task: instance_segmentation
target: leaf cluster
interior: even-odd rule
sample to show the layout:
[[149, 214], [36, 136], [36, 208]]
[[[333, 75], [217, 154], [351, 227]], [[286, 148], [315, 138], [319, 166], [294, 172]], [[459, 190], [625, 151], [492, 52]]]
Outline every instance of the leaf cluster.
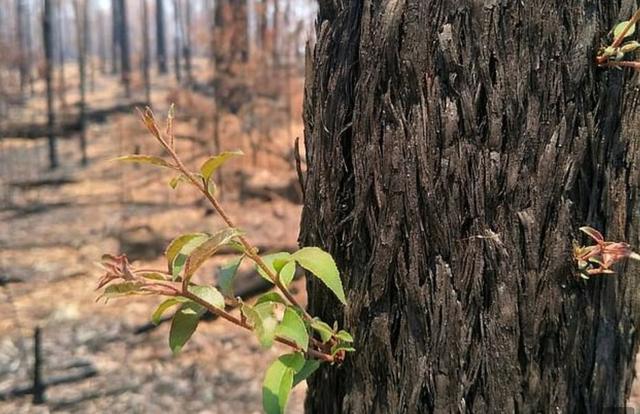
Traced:
[[[308, 314], [288, 290], [298, 268], [304, 269], [323, 283], [335, 296], [340, 303], [346, 304], [346, 297], [338, 269], [331, 255], [318, 247], [304, 247], [294, 253], [280, 252], [262, 255], [249, 242], [242, 231], [235, 226], [216, 198], [215, 172], [231, 159], [242, 155], [242, 151], [229, 151], [211, 157], [204, 162], [197, 171], [190, 171], [182, 162], [175, 151], [172, 122], [173, 106], [164, 133], [159, 128], [151, 111], [147, 108], [141, 115], [144, 123], [168, 154], [167, 158], [145, 155], [133, 155], [118, 157], [120, 161], [148, 164], [177, 172], [169, 183], [173, 189], [182, 183], [190, 184], [203, 194], [225, 222], [226, 226], [214, 232], [187, 233], [175, 237], [167, 247], [165, 253], [167, 268], [161, 270], [135, 269], [128, 261], [125, 255], [118, 256], [104, 255], [102, 265], [106, 272], [99, 283], [99, 288], [104, 288], [101, 297], [107, 299], [123, 296], [153, 294], [166, 297], [158, 306], [151, 316], [153, 322], [158, 323], [166, 312], [174, 309], [169, 336], [169, 347], [175, 353], [180, 352], [195, 332], [203, 314], [209, 311], [242, 328], [253, 331], [262, 347], [267, 348], [278, 342], [291, 348], [292, 352], [280, 356], [267, 370], [263, 385], [263, 406], [267, 413], [283, 413], [291, 389], [310, 375], [323, 363], [342, 363], [347, 352], [354, 352], [352, 335]], [[274, 290], [260, 296], [253, 304], [245, 303], [234, 293], [234, 280], [240, 265], [245, 259], [253, 263], [257, 274], [274, 285]], [[194, 284], [198, 270], [224, 246], [238, 252], [235, 258], [219, 268], [217, 286]], [[230, 313], [230, 307], [239, 307], [239, 317]]]

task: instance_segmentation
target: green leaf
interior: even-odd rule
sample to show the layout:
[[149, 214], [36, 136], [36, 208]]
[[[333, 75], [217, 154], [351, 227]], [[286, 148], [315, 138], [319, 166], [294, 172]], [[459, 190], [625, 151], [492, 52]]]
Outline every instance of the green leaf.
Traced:
[[188, 290], [196, 296], [217, 308], [224, 309], [225, 305], [224, 297], [215, 287], [209, 286], [189, 285]]
[[242, 312], [253, 327], [257, 337], [263, 347], [268, 349], [273, 343], [278, 322], [274, 313], [274, 305], [271, 303], [262, 303], [252, 307], [245, 304], [242, 305]]
[[111, 284], [106, 287], [103, 292], [100, 296], [100, 298], [105, 298], [106, 300], [118, 297], [133, 295], [138, 294], [147, 294], [147, 292], [142, 292], [138, 289], [140, 289], [144, 283], [132, 281], [126, 281], [126, 282]]
[[176, 189], [182, 182], [190, 182], [189, 180], [183, 173], [172, 178], [169, 183], [172, 189]]
[[[291, 255], [286, 252], [278, 252], [262, 256], [262, 259], [267, 267], [275, 274], [279, 274], [281, 282], [286, 286], [290, 284], [295, 275], [295, 262], [290, 261]], [[273, 282], [262, 268], [256, 266], [258, 273], [265, 279], [270, 282]]]
[[288, 287], [294, 279], [295, 275], [296, 265], [295, 267], [295, 262], [289, 261], [279, 270], [279, 277], [284, 286]]
[[144, 163], [175, 169], [176, 167], [172, 165], [162, 158], [154, 156], [144, 155], [127, 155], [125, 156], [118, 157], [113, 160], [118, 161], [124, 161], [129, 162]]
[[353, 343], [355, 341], [354, 340], [351, 334], [348, 332], [344, 330], [340, 330], [336, 335], [341, 341], [349, 343]]
[[144, 272], [142, 273], [138, 273], [137, 275], [147, 279], [154, 280], [167, 281], [169, 278], [163, 274], [156, 272]]
[[243, 155], [245, 154], [241, 151], [237, 150], [238, 151], [233, 151], [223, 152], [218, 155], [214, 156], [210, 158], [204, 162], [200, 169], [201, 173], [204, 178], [205, 182], [208, 183], [211, 177], [216, 170], [223, 164], [231, 158]]
[[338, 343], [333, 346], [331, 350], [331, 353], [334, 357], [338, 352], [342, 351], [349, 352], [354, 352], [355, 348], [347, 344], [342, 343]]
[[205, 183], [207, 190], [208, 193], [215, 197], [217, 197], [218, 193], [218, 188], [215, 182], [211, 179], [207, 182], [205, 182]]
[[[228, 242], [227, 246], [232, 249], [242, 254], [246, 254], [246, 250], [244, 246], [239, 242], [236, 240], [232, 240]], [[255, 249], [256, 251], [258, 250], [256, 249]]]
[[316, 319], [311, 323], [311, 327], [319, 333], [323, 343], [325, 343], [330, 340], [334, 336], [334, 332], [330, 326], [326, 323], [320, 320]]
[[301, 382], [305, 380], [309, 377], [318, 369], [321, 364], [320, 360], [306, 360], [303, 367], [295, 374], [293, 381], [293, 387], [294, 387]]
[[[615, 26], [613, 30], [614, 34], [614, 38], [615, 38], [619, 37], [622, 33], [624, 29], [629, 23], [629, 21], [624, 21], [620, 23], [619, 23]], [[636, 25], [634, 23], [627, 32], [624, 37], [628, 37], [634, 34]]]
[[284, 314], [282, 322], [278, 326], [276, 330], [276, 335], [286, 338], [293, 341], [305, 351], [308, 349], [309, 336], [304, 323], [300, 316], [291, 307], [287, 307]]
[[263, 383], [263, 407], [266, 414], [283, 414], [292, 388], [295, 373], [300, 371], [304, 365], [304, 357], [299, 353], [295, 353], [281, 356], [271, 364], [267, 370]]
[[263, 303], [278, 303], [286, 305], [287, 303], [281, 295], [276, 292], [269, 292], [264, 294], [257, 299], [255, 304], [257, 305]]
[[196, 330], [200, 317], [203, 312], [203, 308], [195, 302], [185, 302], [174, 315], [170, 329], [169, 340], [169, 344], [170, 348], [174, 354], [177, 354], [191, 337]]
[[298, 352], [293, 352], [293, 353], [281, 355], [278, 359], [287, 367], [291, 369], [297, 374], [304, 366], [305, 361], [303, 353]]
[[343, 304], [346, 304], [346, 300], [341, 279], [335, 262], [330, 254], [317, 247], [305, 247], [291, 255], [291, 259], [296, 261], [300, 266], [309, 271], [321, 280], [336, 296]]
[[228, 243], [232, 239], [242, 233], [239, 230], [234, 228], [225, 228], [211, 236], [202, 243], [198, 243], [192, 251], [187, 255], [189, 256], [186, 262], [184, 275], [185, 279], [189, 279], [202, 264], [207, 260], [221, 247]]
[[225, 296], [232, 297], [234, 296], [234, 291], [233, 284], [239, 267], [244, 257], [245, 256], [241, 256], [224, 265], [219, 267], [218, 276], [218, 284], [222, 292]]
[[156, 325], [160, 323], [162, 316], [169, 308], [178, 304], [183, 303], [188, 301], [188, 299], [181, 297], [173, 297], [175, 298], [170, 298], [162, 302], [156, 309], [153, 313], [151, 319], [152, 319], [152, 323]]
[[204, 233], [193, 233], [189, 234], [185, 234], [177, 237], [169, 244], [165, 252], [165, 254], [168, 263], [169, 271], [174, 277], [174, 279], [179, 275], [185, 264], [189, 254], [200, 244], [204, 242], [208, 239], [209, 235]]

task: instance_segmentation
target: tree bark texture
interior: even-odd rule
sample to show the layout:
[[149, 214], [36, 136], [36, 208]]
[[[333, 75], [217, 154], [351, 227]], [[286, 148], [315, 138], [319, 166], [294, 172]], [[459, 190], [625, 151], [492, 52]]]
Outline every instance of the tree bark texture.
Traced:
[[599, 413], [606, 407], [623, 406], [632, 382], [640, 307], [638, 267], [632, 263], [616, 268], [617, 275], [579, 280], [572, 257], [572, 239], [591, 244], [577, 229], [587, 224], [602, 230], [608, 240], [624, 240], [638, 248], [638, 146], [640, 142], [637, 79], [633, 72], [596, 68], [593, 57], [614, 24], [631, 18], [637, 3], [581, 0], [471, 1], [396, 0], [349, 2], [319, 1], [316, 46], [308, 54], [304, 112], [307, 168], [300, 244], [321, 246], [333, 254], [343, 275], [349, 305], [343, 308], [319, 281], [308, 279], [310, 312], [329, 322], [336, 319], [354, 334], [356, 352], [349, 355], [343, 367], [324, 366], [310, 380], [306, 409], [310, 413], [426, 413], [437, 412], [512, 413]]

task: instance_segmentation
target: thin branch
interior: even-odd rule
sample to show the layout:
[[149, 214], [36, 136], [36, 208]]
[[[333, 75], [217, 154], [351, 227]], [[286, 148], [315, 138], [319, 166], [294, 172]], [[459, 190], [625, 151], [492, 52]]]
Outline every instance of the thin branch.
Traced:
[[[245, 321], [235, 317], [224, 310], [216, 307], [188, 291], [184, 291], [179, 295], [189, 299], [199, 304], [204, 307], [209, 311], [226, 320], [238, 326], [253, 332], [254, 328]], [[328, 362], [334, 362], [334, 358], [333, 356], [316, 350], [312, 348], [309, 348], [306, 353], [313, 358]], [[282, 344], [289, 346], [299, 352], [303, 352], [303, 350], [294, 342], [280, 336], [275, 336], [274, 340]]]
[[607, 67], [627, 67], [635, 69], [640, 70], [640, 62], [636, 61], [609, 61], [611, 62], [606, 62], [600, 66]]

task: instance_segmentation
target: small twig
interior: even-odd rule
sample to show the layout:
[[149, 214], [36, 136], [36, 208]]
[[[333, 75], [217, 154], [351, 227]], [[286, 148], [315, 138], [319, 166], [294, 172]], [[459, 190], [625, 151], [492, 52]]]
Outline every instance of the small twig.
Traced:
[[33, 393], [33, 397], [32, 401], [34, 405], [44, 404], [46, 400], [45, 394], [46, 390], [42, 375], [42, 367], [43, 363], [42, 359], [41, 338], [41, 329], [38, 325], [35, 330], [34, 335], [34, 355], [33, 378], [33, 384], [32, 389]]
[[[184, 291], [180, 295], [189, 299], [199, 304], [212, 313], [236, 325], [248, 330], [253, 331], [253, 327], [247, 323], [244, 319], [239, 319], [228, 313], [224, 310], [216, 307], [188, 291]], [[317, 359], [329, 362], [333, 362], [334, 358], [333, 356], [316, 350], [310, 347], [307, 351], [308, 355]], [[273, 340], [293, 348], [297, 351], [302, 352], [302, 349], [294, 342], [279, 336], [275, 336]]]
[[601, 66], [606, 67], [627, 67], [640, 70], [640, 62], [636, 61], [609, 61], [602, 64], [601, 65]]

